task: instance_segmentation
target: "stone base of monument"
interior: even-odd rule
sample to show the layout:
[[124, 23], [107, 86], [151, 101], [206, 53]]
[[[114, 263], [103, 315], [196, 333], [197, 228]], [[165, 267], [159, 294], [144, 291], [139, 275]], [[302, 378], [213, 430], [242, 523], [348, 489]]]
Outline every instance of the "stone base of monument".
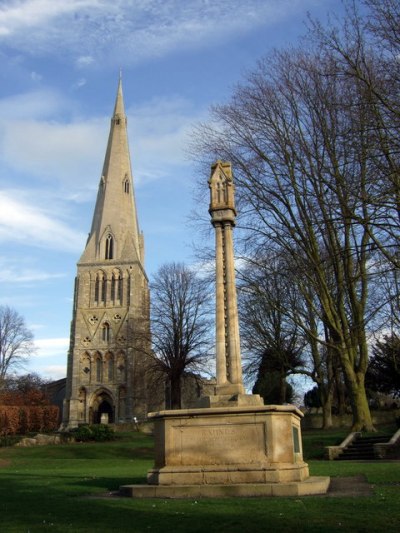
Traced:
[[155, 443], [155, 466], [148, 472], [147, 485], [126, 485], [119, 488], [121, 494], [133, 497], [158, 497], [163, 498], [253, 496], [294, 496], [325, 493], [329, 486], [329, 478], [309, 477], [308, 465], [303, 461], [300, 420], [303, 415], [295, 406], [262, 405], [253, 406], [218, 407], [165, 411], [148, 415], [154, 420]]
[[233, 407], [252, 406], [263, 406], [264, 404], [263, 399], [259, 395], [255, 394], [216, 394], [218, 395], [202, 396], [198, 401], [198, 408], [228, 407], [229, 409]]

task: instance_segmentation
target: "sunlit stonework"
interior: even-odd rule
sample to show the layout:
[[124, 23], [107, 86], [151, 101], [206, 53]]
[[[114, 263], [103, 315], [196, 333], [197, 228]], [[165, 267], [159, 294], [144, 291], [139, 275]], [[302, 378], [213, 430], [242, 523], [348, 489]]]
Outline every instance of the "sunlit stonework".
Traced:
[[67, 376], [67, 387], [63, 413], [63, 427], [74, 427], [82, 423], [117, 422], [129, 422], [136, 416], [145, 416], [148, 405], [144, 368], [145, 352], [149, 353], [149, 299], [148, 282], [144, 267], [144, 249], [143, 236], [139, 229], [135, 202], [127, 133], [127, 118], [125, 114], [121, 81], [120, 79], [117, 93], [103, 169], [101, 175], [92, 225], [84, 251], [77, 265]]

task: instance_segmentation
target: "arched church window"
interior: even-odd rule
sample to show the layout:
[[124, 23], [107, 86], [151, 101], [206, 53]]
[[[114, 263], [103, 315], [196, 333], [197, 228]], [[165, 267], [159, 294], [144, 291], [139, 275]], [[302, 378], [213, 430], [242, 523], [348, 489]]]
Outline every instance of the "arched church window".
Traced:
[[111, 285], [111, 298], [113, 302], [117, 301], [121, 302], [122, 298], [122, 279], [121, 274], [119, 270], [114, 270], [112, 274]]
[[111, 333], [110, 326], [108, 323], [104, 323], [102, 330], [102, 340], [106, 342], [108, 342], [109, 341], [111, 337]]
[[126, 175], [123, 183], [124, 191], [127, 194], [129, 194], [130, 188], [129, 180], [127, 176]]
[[95, 282], [95, 286], [94, 297], [95, 303], [99, 304], [100, 303], [104, 303], [106, 299], [106, 277], [104, 273], [105, 272], [99, 271], [96, 275]]
[[118, 400], [119, 406], [118, 404], [119, 410], [118, 408], [119, 413], [119, 417], [120, 421], [123, 421], [125, 417], [126, 411], [126, 390], [123, 386], [119, 388], [118, 395]]
[[108, 354], [107, 357], [107, 377], [109, 382], [113, 381], [114, 377], [114, 358], [112, 354]]
[[82, 422], [85, 418], [86, 406], [86, 389], [83, 387], [81, 387], [78, 394], [79, 404], [78, 411], [79, 409], [79, 418]]
[[126, 367], [125, 356], [123, 352], [118, 353], [117, 364], [117, 369], [118, 371], [117, 376], [119, 381], [125, 381], [126, 377]]
[[99, 354], [96, 358], [95, 362], [96, 374], [96, 378], [97, 382], [101, 382], [102, 380], [102, 361], [100, 356]]
[[114, 253], [114, 242], [113, 238], [111, 234], [108, 234], [106, 238], [105, 245], [105, 259], [109, 260], [113, 259]]
[[99, 274], [96, 275], [95, 284], [95, 292], [94, 299], [97, 304], [100, 300], [100, 283]]

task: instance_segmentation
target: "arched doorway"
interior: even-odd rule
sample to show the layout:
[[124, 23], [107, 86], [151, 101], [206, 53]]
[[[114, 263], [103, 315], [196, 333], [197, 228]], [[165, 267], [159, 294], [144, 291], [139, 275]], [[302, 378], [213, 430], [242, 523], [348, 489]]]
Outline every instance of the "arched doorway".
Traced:
[[105, 423], [105, 424], [114, 422], [115, 415], [114, 411], [115, 411], [113, 399], [109, 393], [104, 390], [97, 392], [92, 402], [91, 411], [91, 423], [97, 424], [101, 423]]

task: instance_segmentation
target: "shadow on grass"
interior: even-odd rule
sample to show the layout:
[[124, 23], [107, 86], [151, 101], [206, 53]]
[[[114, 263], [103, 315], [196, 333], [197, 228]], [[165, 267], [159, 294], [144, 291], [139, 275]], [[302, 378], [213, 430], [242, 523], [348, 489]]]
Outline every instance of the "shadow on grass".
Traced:
[[[42, 532], [48, 529], [55, 533], [70, 532], [117, 532], [172, 531], [179, 533], [227, 532], [232, 533], [278, 531], [314, 532], [319, 531], [330, 532], [339, 529], [361, 531], [397, 531], [399, 526], [397, 493], [395, 488], [387, 489], [383, 497], [379, 494], [364, 498], [327, 498], [323, 500], [317, 497], [297, 498], [234, 499], [218, 500], [138, 500], [127, 498], [96, 498], [102, 492], [115, 490], [123, 483], [143, 483], [145, 477], [139, 468], [133, 475], [125, 474], [100, 476], [83, 473], [81, 477], [66, 473], [41, 475], [8, 472], [2, 478], [0, 489], [1, 515], [1, 530], [5, 532], [18, 531]], [[94, 498], [87, 498], [90, 493]]]
[[[111, 447], [109, 443], [76, 443], [68, 445], [46, 446], [46, 458], [53, 460], [59, 459], [64, 461], [70, 459], [89, 459], [93, 460], [100, 459], [105, 459], [109, 460], [114, 458], [119, 459], [139, 460], [142, 459], [150, 460], [154, 458], [154, 448], [151, 446], [130, 446], [126, 443], [122, 444], [114, 443]], [[7, 457], [7, 451], [10, 450], [10, 454], [17, 460], [19, 455], [24, 458], [37, 459], [43, 459], [43, 447], [31, 447], [33, 448], [2, 449], [2, 456]]]

